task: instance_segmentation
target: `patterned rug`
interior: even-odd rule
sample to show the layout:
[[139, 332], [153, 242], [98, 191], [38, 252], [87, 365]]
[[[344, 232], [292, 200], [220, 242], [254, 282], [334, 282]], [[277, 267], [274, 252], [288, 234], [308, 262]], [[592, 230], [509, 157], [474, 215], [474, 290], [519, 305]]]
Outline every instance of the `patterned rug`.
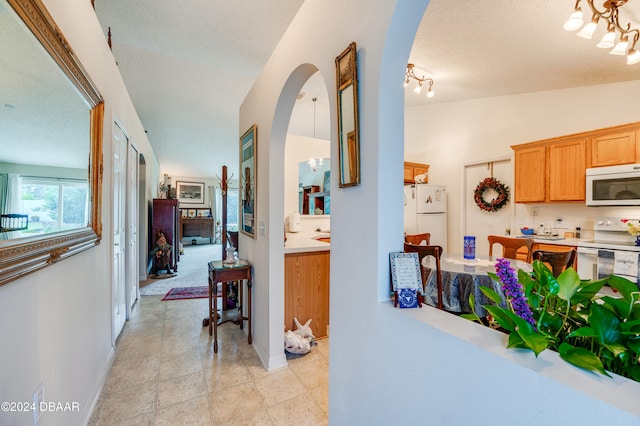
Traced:
[[161, 299], [162, 301], [169, 300], [191, 299], [202, 298], [208, 298], [208, 286], [198, 286], [196, 287], [179, 287], [170, 289], [168, 293]]

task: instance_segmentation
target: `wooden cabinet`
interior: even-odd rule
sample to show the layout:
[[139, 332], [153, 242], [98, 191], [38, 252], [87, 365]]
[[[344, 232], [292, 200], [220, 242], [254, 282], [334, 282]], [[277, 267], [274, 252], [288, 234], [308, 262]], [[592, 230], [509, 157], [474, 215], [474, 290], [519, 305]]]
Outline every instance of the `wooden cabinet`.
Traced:
[[632, 164], [640, 162], [640, 130], [636, 129], [627, 129], [629, 130], [616, 131], [614, 130], [601, 135], [593, 136], [590, 140], [591, 162], [590, 167], [613, 166], [613, 165]]
[[513, 146], [515, 166], [514, 199], [516, 203], [572, 202], [585, 201], [586, 175], [586, 168], [640, 163], [640, 122], [625, 125], [596, 130]]
[[[427, 164], [408, 162], [404, 162], [404, 184], [411, 184], [415, 183], [415, 176], [428, 173], [429, 167], [431, 167]], [[424, 183], [428, 183], [428, 178], [423, 182]]]
[[328, 337], [329, 319], [329, 296], [330, 252], [325, 250], [320, 252], [307, 252], [286, 254], [284, 271], [285, 277], [285, 330], [295, 330], [296, 328], [293, 318], [296, 317], [302, 325], [311, 318], [312, 320], [310, 326], [316, 338]]
[[300, 201], [300, 210], [299, 210], [301, 214], [313, 214], [309, 211], [315, 209], [315, 205], [310, 205], [309, 194], [316, 193], [320, 191], [320, 185], [312, 185], [303, 187], [300, 193], [301, 198]]
[[159, 230], [164, 234], [168, 244], [172, 245], [170, 260], [170, 264], [175, 272], [178, 268], [177, 263], [180, 259], [179, 248], [179, 201], [176, 199], [154, 199], [152, 207], [152, 232], [150, 236], [149, 247], [150, 251], [156, 244]]
[[537, 147], [518, 149], [514, 146], [515, 154], [515, 202], [525, 203], [528, 202], [544, 202], [546, 193], [546, 148], [542, 145]]
[[553, 144], [548, 146], [548, 201], [584, 201], [586, 188], [586, 139], [577, 139]]
[[209, 238], [211, 244], [213, 242], [214, 232], [214, 217], [198, 217], [194, 218], [184, 217], [180, 217], [180, 240], [185, 237], [192, 237]]

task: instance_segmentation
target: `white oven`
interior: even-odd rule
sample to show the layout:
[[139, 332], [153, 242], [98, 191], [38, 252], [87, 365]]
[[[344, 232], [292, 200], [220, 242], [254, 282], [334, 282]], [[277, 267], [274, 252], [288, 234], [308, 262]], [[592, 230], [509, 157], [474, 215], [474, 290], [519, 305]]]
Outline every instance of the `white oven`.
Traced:
[[640, 164], [630, 164], [626, 165], [592, 168], [586, 170], [586, 204], [589, 206], [633, 206], [640, 205]]
[[621, 220], [626, 219], [635, 222], [639, 219], [631, 218], [607, 217], [597, 217], [594, 224], [594, 241], [579, 242], [577, 250], [578, 273], [581, 279], [596, 279], [605, 277], [613, 274], [625, 277], [637, 284], [640, 273], [640, 247], [635, 245], [635, 238], [628, 233], [626, 223]]

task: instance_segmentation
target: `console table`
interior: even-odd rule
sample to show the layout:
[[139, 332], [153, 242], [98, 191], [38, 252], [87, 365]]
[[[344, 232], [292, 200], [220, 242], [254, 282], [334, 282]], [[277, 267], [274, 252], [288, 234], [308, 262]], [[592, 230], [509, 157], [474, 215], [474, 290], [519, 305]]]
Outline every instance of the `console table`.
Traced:
[[[213, 333], [214, 341], [214, 353], [218, 352], [217, 331], [217, 327], [227, 322], [232, 321], [239, 324], [242, 330], [244, 321], [248, 321], [248, 344], [252, 344], [251, 322], [252, 282], [251, 265], [246, 261], [240, 259], [237, 263], [227, 264], [222, 261], [213, 261], [208, 263], [209, 277], [208, 284], [209, 282], [209, 313], [208, 324], [210, 337]], [[217, 302], [218, 296], [217, 285], [220, 283], [222, 287], [222, 297], [223, 303], [226, 303], [228, 297], [225, 283], [239, 281], [247, 282], [247, 311], [245, 316], [243, 313], [243, 283], [238, 283], [238, 306], [232, 309], [224, 310], [218, 311]]]
[[195, 217], [191, 218], [187, 217], [180, 217], [180, 241], [184, 237], [194, 237], [209, 238], [211, 244], [213, 242], [214, 232], [214, 217]]

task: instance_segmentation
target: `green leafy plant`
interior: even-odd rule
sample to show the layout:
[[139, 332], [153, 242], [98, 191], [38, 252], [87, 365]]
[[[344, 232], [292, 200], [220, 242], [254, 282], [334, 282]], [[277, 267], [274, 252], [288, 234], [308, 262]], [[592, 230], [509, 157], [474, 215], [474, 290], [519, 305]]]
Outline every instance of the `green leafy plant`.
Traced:
[[[574, 269], [569, 268], [556, 278], [545, 264], [537, 260], [533, 262], [533, 273], [518, 270], [517, 276], [506, 259], [498, 259], [496, 266], [497, 274], [489, 273], [491, 278], [502, 285], [504, 297], [488, 287], [481, 287], [481, 291], [496, 305], [483, 305], [494, 322], [509, 334], [507, 348], [527, 348], [537, 355], [546, 349], [557, 351], [562, 359], [578, 367], [607, 375], [611, 372], [640, 382], [640, 292], [636, 284], [624, 278], [613, 275], [607, 278], [593, 281], [581, 280]], [[619, 292], [620, 297], [603, 296], [599, 292], [606, 283]], [[475, 311], [462, 316], [468, 319], [483, 322]], [[469, 300], [474, 307], [473, 294]]]

